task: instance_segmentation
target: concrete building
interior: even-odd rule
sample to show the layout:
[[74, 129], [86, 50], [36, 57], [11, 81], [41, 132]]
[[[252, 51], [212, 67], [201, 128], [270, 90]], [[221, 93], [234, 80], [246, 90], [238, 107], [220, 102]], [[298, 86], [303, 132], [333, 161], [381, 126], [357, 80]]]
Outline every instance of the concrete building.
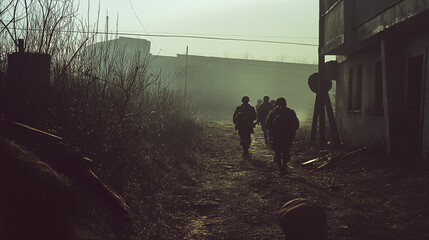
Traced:
[[258, 99], [262, 99], [266, 94], [274, 100], [279, 97], [285, 97], [289, 106], [295, 110], [302, 121], [310, 118], [313, 111], [315, 95], [309, 88], [307, 82], [310, 75], [317, 71], [317, 65], [244, 59], [238, 59], [179, 54], [175, 56], [156, 56], [150, 54], [150, 42], [144, 39], [137, 39], [120, 37], [116, 39], [98, 43], [93, 46], [96, 57], [101, 54], [101, 56], [109, 59], [104, 65], [100, 64], [100, 71], [111, 68], [111, 60], [122, 66], [120, 62], [124, 59], [116, 55], [123, 55], [134, 58], [138, 56], [148, 64], [147, 74], [163, 80], [166, 85], [182, 94], [186, 91], [187, 101], [193, 108], [196, 114], [212, 119], [221, 120], [231, 120], [233, 112], [243, 96], [248, 95], [251, 100], [251, 104], [255, 105]]
[[150, 54], [151, 42], [147, 40], [143, 39], [130, 38], [126, 37], [120, 37], [117, 39], [111, 39], [107, 41], [104, 41], [96, 43], [91, 46], [91, 50], [95, 51], [97, 54], [101, 54], [107, 51], [111, 55], [118, 54], [118, 52], [123, 53], [128, 57], [135, 57], [137, 52], [139, 56], [142, 60], [143, 59], [147, 58]]
[[382, 149], [392, 156], [413, 156], [417, 158], [429, 159], [429, 66], [428, 59], [429, 37], [429, 0], [320, 0], [320, 36], [321, 40], [320, 55], [337, 55], [336, 104], [336, 116], [342, 140], [347, 144], [354, 146], [364, 145], [374, 149]]

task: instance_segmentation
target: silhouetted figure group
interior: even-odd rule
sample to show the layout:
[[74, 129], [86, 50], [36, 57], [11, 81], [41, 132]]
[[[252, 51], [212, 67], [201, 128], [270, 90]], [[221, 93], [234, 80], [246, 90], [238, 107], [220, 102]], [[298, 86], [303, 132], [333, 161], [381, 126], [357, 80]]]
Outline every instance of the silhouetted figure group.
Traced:
[[[294, 110], [287, 107], [286, 99], [281, 97], [272, 102], [268, 96], [264, 96], [263, 101], [259, 101], [255, 108], [249, 104], [250, 100], [248, 96], [243, 96], [241, 105], [237, 106], [233, 116], [233, 122], [240, 138], [240, 143], [243, 149], [243, 158], [249, 157], [249, 149], [251, 141], [251, 135], [256, 124], [260, 124], [264, 135], [264, 139], [266, 146], [274, 150], [274, 160], [277, 164], [281, 175], [287, 173], [287, 164], [290, 159], [290, 149], [297, 130], [299, 127], [299, 121]], [[326, 214], [324, 209], [306, 199], [297, 198], [288, 202], [281, 208], [280, 213], [279, 224], [287, 240], [327, 240], [327, 229]]]
[[256, 112], [254, 107], [249, 104], [250, 99], [247, 95], [242, 98], [242, 104], [237, 107], [233, 115], [233, 122], [240, 138], [240, 145], [242, 146], [243, 150], [242, 156], [246, 158], [249, 157], [249, 149], [251, 141], [251, 135], [256, 124], [260, 124], [264, 135], [264, 140], [266, 145], [274, 150], [274, 160], [277, 164], [281, 175], [287, 173], [287, 164], [291, 158], [289, 153], [296, 131], [299, 127], [299, 121], [294, 111], [287, 107], [285, 98], [281, 97], [279, 98], [272, 104], [268, 96], [264, 96], [262, 103], [258, 103], [256, 110]]

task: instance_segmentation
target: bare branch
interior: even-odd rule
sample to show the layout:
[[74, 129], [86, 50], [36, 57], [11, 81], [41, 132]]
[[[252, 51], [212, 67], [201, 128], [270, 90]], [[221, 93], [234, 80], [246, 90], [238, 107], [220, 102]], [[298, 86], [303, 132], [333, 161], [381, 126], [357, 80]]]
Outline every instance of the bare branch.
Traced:
[[3, 23], [1, 24], [5, 27], [4, 28], [0, 33], [4, 30], [8, 30], [7, 31], [9, 34], [14, 43], [15, 43], [16, 47], [18, 47], [18, 43], [17, 40], [15, 40], [14, 36], [10, 31], [8, 27], [8, 25], [12, 22], [14, 21], [10, 21], [7, 25], [1, 20], [0, 19], [0, 23]]
[[[14, 32], [14, 36], [13, 39], [15, 43], [16, 47], [17, 50], [18, 46], [18, 40], [16, 32], [16, 21], [13, 21], [13, 25], [14, 29], [13, 28]], [[13, 15], [13, 19], [16, 19], [16, 14], [18, 6], [19, 1], [17, 1], [15, 5]]]
[[14, 0], [11, 0], [4, 8], [3, 10], [0, 10], [0, 16], [3, 15], [7, 10], [8, 12], [9, 7], [12, 5]]
[[61, 72], [61, 73], [55, 81], [54, 83], [58, 81], [64, 74], [66, 70], [70, 65], [71, 63], [77, 55], [78, 53], [85, 44], [86, 43], [88, 39], [85, 39], [83, 43], [80, 45], [78, 49], [71, 58], [66, 65]]

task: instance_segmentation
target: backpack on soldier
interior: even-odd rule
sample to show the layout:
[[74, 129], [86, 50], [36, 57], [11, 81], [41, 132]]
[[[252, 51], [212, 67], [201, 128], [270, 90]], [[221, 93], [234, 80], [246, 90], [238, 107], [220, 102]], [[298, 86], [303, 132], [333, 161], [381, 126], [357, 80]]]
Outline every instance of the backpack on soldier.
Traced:
[[249, 105], [248, 106], [244, 106], [242, 105], [237, 108], [234, 118], [234, 122], [235, 124], [236, 130], [241, 129], [245, 129], [250, 130], [253, 134], [253, 129], [254, 125], [253, 124], [253, 120], [256, 119], [256, 114], [253, 107]]
[[299, 127], [299, 121], [294, 111], [288, 108], [284, 110], [279, 112], [274, 118], [272, 124], [272, 128], [271, 126], [272, 131], [275, 135], [279, 135], [290, 136], [294, 137], [296, 132]]
[[236, 114], [234, 121], [236, 123], [239, 125], [245, 125], [249, 123], [249, 119], [251, 119], [251, 110], [250, 108], [246, 108]]
[[242, 125], [245, 121], [246, 117], [245, 119], [245, 114], [242, 112], [238, 112], [235, 117], [234, 120], [234, 122], [238, 125]]

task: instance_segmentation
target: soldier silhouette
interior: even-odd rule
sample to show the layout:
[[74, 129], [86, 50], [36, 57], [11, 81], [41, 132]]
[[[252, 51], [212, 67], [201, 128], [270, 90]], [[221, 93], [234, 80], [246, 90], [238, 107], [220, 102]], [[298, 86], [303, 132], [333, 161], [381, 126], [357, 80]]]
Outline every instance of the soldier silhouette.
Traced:
[[260, 124], [261, 126], [261, 130], [263, 131], [265, 143], [266, 146], [270, 146], [270, 141], [269, 143], [268, 135], [266, 127], [266, 120], [269, 113], [273, 108], [274, 106], [270, 103], [270, 99], [269, 96], [264, 96], [263, 101], [263, 103], [257, 109], [257, 124]]
[[256, 120], [256, 113], [254, 107], [249, 104], [250, 99], [247, 95], [242, 98], [242, 104], [236, 107], [236, 109], [233, 115], [233, 122], [240, 138], [240, 144], [243, 150], [242, 157], [249, 157], [249, 149], [251, 141], [251, 134], [254, 133], [253, 129], [255, 125], [253, 120]]
[[295, 113], [292, 109], [288, 108], [286, 102], [285, 98], [279, 97], [275, 102], [275, 109], [271, 110], [267, 118], [266, 122], [266, 126], [272, 139], [272, 147], [275, 153], [274, 160], [279, 166], [280, 174], [284, 175], [287, 171], [286, 166], [290, 159], [290, 155], [289, 152], [292, 145], [292, 141], [299, 126], [299, 121]]

